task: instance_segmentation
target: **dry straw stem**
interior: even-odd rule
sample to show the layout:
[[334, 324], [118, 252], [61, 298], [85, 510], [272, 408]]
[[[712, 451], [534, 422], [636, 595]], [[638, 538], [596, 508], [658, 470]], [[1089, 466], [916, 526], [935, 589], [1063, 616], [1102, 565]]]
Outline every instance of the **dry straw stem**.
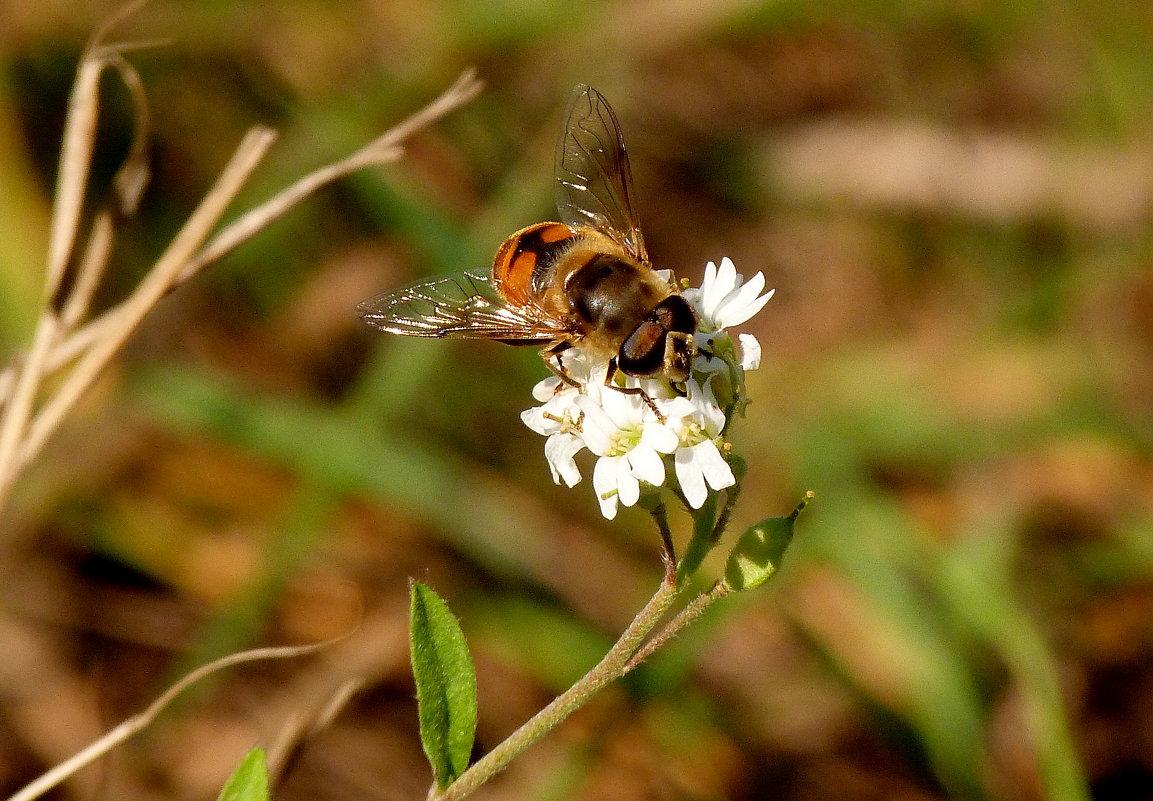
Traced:
[[351, 677], [342, 682], [325, 697], [319, 708], [301, 710], [286, 720], [267, 749], [266, 756], [270, 786], [276, 786], [280, 780], [291, 768], [295, 760], [312, 739], [330, 726], [352, 699], [365, 685], [364, 677]]
[[[400, 146], [404, 139], [475, 97], [483, 86], [473, 70], [467, 70], [440, 96], [427, 106], [344, 160], [321, 168], [305, 176], [280, 193], [223, 228], [211, 239], [205, 248], [190, 260], [178, 277], [176, 285], [184, 282], [208, 265], [222, 257], [286, 213], [318, 189], [364, 167], [396, 160], [402, 153]], [[47, 366], [49, 370], [57, 369], [74, 359], [106, 334], [106, 330], [116, 315], [113, 309], [70, 332], [53, 345], [48, 355]], [[14, 372], [10, 369], [0, 374], [0, 404], [11, 396]]]
[[103, 336], [95, 341], [79, 358], [60, 386], [45, 402], [34, 418], [29, 419], [35, 395], [45, 372], [43, 367], [48, 345], [57, 339], [62, 325], [51, 296], [47, 298], [37, 329], [32, 352], [24, 364], [17, 385], [17, 392], [8, 407], [0, 434], [0, 502], [5, 497], [15, 479], [40, 450], [48, 438], [148, 313], [173, 285], [180, 271], [202, 245], [274, 141], [275, 133], [268, 129], [254, 127], [246, 136], [215, 184], [150, 271], [127, 299], [117, 306]]
[[196, 682], [223, 669], [242, 663], [265, 660], [291, 658], [314, 653], [328, 646], [331, 641], [312, 645], [259, 648], [230, 655], [196, 669], [180, 679], [143, 711], [127, 719], [70, 758], [52, 768], [9, 798], [8, 801], [30, 801], [39, 797], [148, 726], [179, 694]]
[[207, 239], [236, 195], [243, 187], [275, 140], [275, 133], [269, 129], [257, 127], [249, 131], [214, 185], [160, 258], [128, 298], [116, 307], [115, 314], [103, 337], [97, 340], [79, 359], [61, 386], [48, 400], [28, 428], [16, 468], [18, 472], [39, 452], [45, 441], [156, 304], [174, 286], [178, 274]]
[[[78, 232], [96, 134], [99, 114], [98, 92], [100, 79], [107, 66], [114, 61], [124, 64], [116, 48], [103, 46], [102, 41], [110, 26], [105, 26], [93, 37], [81, 61], [70, 98], [62, 145], [59, 171], [50, 227], [49, 248], [42, 298], [43, 307], [29, 352], [17, 371], [11, 396], [0, 421], [0, 505], [21, 469], [22, 442], [31, 417], [51, 346], [58, 338], [63, 327], [55, 305], [56, 296], [62, 284]], [[107, 239], [103, 230], [94, 230], [94, 239]], [[74, 315], [79, 302], [70, 304]]]
[[[0, 373], [0, 509], [16, 479], [154, 306], [166, 294], [265, 228], [320, 188], [364, 167], [399, 159], [404, 139], [475, 97], [482, 85], [472, 69], [463, 73], [439, 98], [345, 159], [320, 168], [212, 235], [226, 210], [271, 147], [276, 133], [259, 125], [249, 131], [214, 185], [171, 244], [126, 300], [84, 324], [93, 293], [104, 275], [118, 221], [133, 212], [147, 181], [146, 148], [149, 115], [140, 78], [122, 57], [127, 46], [100, 43], [112, 22], [94, 37], [79, 67], [66, 121], [50, 240], [42, 311], [30, 349], [22, 361]], [[98, 120], [98, 83], [104, 70], [112, 66], [124, 81], [134, 102], [136, 133], [130, 152], [114, 183], [113, 201], [95, 214], [83, 254], [75, 255]], [[49, 397], [41, 397], [44, 378], [68, 365], [70, 369]], [[77, 261], [76, 278], [64, 292], [66, 269]]]

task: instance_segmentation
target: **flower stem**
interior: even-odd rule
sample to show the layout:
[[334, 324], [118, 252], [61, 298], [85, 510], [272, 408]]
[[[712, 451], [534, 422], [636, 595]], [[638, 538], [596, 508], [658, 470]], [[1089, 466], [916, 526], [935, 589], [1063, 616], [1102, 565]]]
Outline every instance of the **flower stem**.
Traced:
[[658, 502], [649, 510], [662, 541], [661, 558], [665, 568], [665, 583], [676, 583], [676, 553], [671, 530], [668, 523], [667, 511], [663, 503]]
[[736, 483], [725, 491], [726, 497], [724, 505], [714, 524], [710, 539], [710, 547], [717, 544], [727, 528], [733, 510], [740, 495], [742, 487], [741, 480], [743, 476], [737, 479]]
[[686, 627], [700, 618], [709, 607], [716, 601], [727, 596], [731, 592], [731, 588], [723, 582], [717, 582], [709, 591], [701, 594], [679, 612], [655, 635], [646, 641], [630, 659], [626, 666], [626, 672], [630, 671], [659, 649]]
[[674, 583], [665, 580], [602, 660], [578, 681], [467, 770], [443, 792], [429, 795], [430, 801], [455, 801], [466, 797], [508, 766], [510, 762], [587, 702], [605, 686], [627, 674], [640, 662], [635, 656], [647, 637], [663, 618], [679, 593]]

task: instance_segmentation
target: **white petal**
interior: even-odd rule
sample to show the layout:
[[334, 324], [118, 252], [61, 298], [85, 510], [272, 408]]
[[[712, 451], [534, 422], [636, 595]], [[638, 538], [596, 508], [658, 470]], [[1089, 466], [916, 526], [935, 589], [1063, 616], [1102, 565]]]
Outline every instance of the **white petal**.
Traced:
[[709, 486], [715, 490], [719, 490], [734, 485], [736, 480], [731, 468], [721, 455], [713, 441], [707, 440], [693, 447], [694, 455], [694, 461], [698, 466]]
[[707, 293], [704, 316], [713, 321], [717, 320], [717, 312], [727, 298], [737, 287], [737, 276], [733, 262], [726, 257], [722, 261], [718, 269], [712, 291]]
[[555, 434], [546, 439], [545, 454], [555, 483], [560, 484], [562, 480], [567, 486], [571, 487], [580, 482], [581, 476], [574, 459], [575, 454], [583, 448], [583, 443], [579, 438], [569, 434]]
[[759, 271], [749, 279], [739, 285], [739, 289], [733, 300], [739, 299], [741, 303], [747, 303], [757, 296], [763, 288], [765, 283], [765, 278], [763, 272]]
[[562, 381], [556, 376], [550, 376], [540, 381], [533, 387], [532, 392], [534, 399], [543, 403], [552, 399]]
[[664, 464], [657, 452], [642, 444], [632, 449], [626, 456], [633, 476], [650, 484], [656, 486], [663, 484], [665, 476]]
[[[689, 398], [682, 395], [662, 401], [658, 404], [662, 412], [671, 417], [682, 416], [687, 414], [691, 414], [695, 407]], [[696, 383], [694, 379], [688, 379], [692, 383]]]
[[663, 453], [671, 453], [679, 446], [679, 437], [673, 429], [665, 425], [653, 422], [646, 425], [643, 430], [640, 442], [655, 451]]
[[[640, 388], [651, 400], [658, 401], [676, 396], [668, 381], [657, 378], [638, 378], [630, 376], [625, 386]], [[642, 416], [651, 419], [653, 418], [652, 412], [647, 403], [641, 398], [641, 410]]]
[[646, 408], [640, 396], [615, 390], [607, 387], [601, 395], [600, 405], [604, 412], [611, 420], [617, 429], [626, 429], [641, 422]]
[[620, 457], [600, 457], [594, 466], [593, 481], [593, 486], [598, 495], [606, 494], [617, 489], [617, 471]]
[[708, 317], [706, 310], [720, 301], [723, 297], [727, 290], [720, 289], [717, 284], [717, 265], [710, 260], [706, 266], [697, 301], [697, 310], [702, 318]]
[[[698, 409], [688, 397], [678, 396], [672, 399], [662, 400], [657, 402], [658, 407], [669, 422], [668, 427], [675, 429], [680, 429], [683, 418], [693, 415]], [[698, 382], [691, 378], [688, 383], [690, 396], [693, 391], [691, 387]]]
[[677, 451], [674, 458], [675, 470], [679, 484], [686, 499], [692, 508], [699, 509], [707, 498], [707, 490], [703, 476], [695, 458], [695, 448], [684, 448]]
[[[604, 371], [608, 369], [605, 363], [594, 364], [584, 352], [578, 348], [574, 347], [562, 354], [562, 363], [565, 369], [576, 382], [582, 385], [586, 385], [596, 382], [604, 382]], [[600, 377], [596, 378], [594, 374], [600, 371]]]
[[717, 267], [713, 261], [708, 261], [706, 266], [701, 286], [701, 291], [702, 293], [716, 283]]
[[739, 275], [736, 271], [735, 265], [729, 257], [724, 257], [718, 267], [717, 276], [717, 282], [719, 286], [725, 289], [726, 294], [734, 289], [738, 286]]
[[639, 500], [640, 490], [639, 483], [635, 476], [630, 471], [626, 470], [618, 473], [618, 498], [620, 503], [627, 507], [631, 507]]
[[616, 516], [618, 503], [617, 480], [617, 463], [620, 457], [601, 457], [597, 462], [594, 468], [593, 479], [593, 486], [604, 517], [610, 520]]
[[733, 327], [746, 321], [758, 312], [772, 295], [772, 290], [764, 296], [757, 297], [765, 282], [763, 273], [758, 272], [751, 281], [741, 285], [739, 289], [730, 295], [717, 313], [717, 321], [721, 328]]
[[759, 368], [761, 360], [761, 347], [756, 337], [750, 334], [741, 333], [739, 337], [741, 353], [741, 368], [746, 371], [755, 370]]
[[545, 417], [543, 407], [534, 407], [529, 409], [522, 411], [520, 415], [523, 423], [534, 432], [544, 436], [547, 436], [553, 433], [559, 428], [559, 424], [555, 421]]
[[576, 407], [585, 414], [582, 426], [583, 438], [587, 447], [594, 453], [603, 457], [613, 446], [612, 437], [620, 431], [613, 422], [599, 405], [590, 396], [582, 395], [576, 399]]
[[617, 495], [614, 494], [608, 497], [598, 496], [598, 499], [603, 517], [608, 520], [614, 519], [617, 513], [618, 501]]
[[[711, 384], [711, 379], [699, 384], [695, 379], [687, 382], [688, 398], [693, 409], [693, 416], [702, 426], [710, 436], [716, 436], [724, 427], [726, 418], [723, 410], [717, 402]], [[718, 378], [718, 373], [709, 378]]]
[[605, 387], [605, 382], [608, 368], [608, 364], [603, 362], [595, 365], [591, 364], [587, 358], [582, 358], [580, 365], [581, 369], [580, 374], [574, 373], [574, 376], [578, 381], [586, 386], [586, 391], [593, 391], [598, 392]]
[[733, 298], [722, 310], [718, 322], [719, 327], [726, 328], [742, 324], [757, 314], [775, 293], [775, 289], [770, 291], [759, 297], [746, 299], [742, 297]]

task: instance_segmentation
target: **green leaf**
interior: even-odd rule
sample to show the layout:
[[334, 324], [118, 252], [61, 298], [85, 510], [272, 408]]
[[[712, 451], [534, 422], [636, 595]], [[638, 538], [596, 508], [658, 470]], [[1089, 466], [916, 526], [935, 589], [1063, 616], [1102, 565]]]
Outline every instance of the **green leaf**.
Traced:
[[263, 748], [256, 747], [249, 751], [225, 784], [217, 801], [269, 801], [269, 778]]
[[424, 751], [431, 765], [439, 788], [444, 790], [468, 767], [477, 721], [477, 697], [475, 670], [460, 626], [444, 601], [429, 586], [413, 581], [410, 590], [411, 597], [410, 620], [411, 656], [417, 694], [420, 734]]
[[810, 491], [789, 516], [768, 518], [756, 524], [742, 534], [729, 556], [725, 571], [725, 583], [734, 591], [753, 589], [763, 584], [775, 574], [794, 535], [796, 520], [814, 494]]

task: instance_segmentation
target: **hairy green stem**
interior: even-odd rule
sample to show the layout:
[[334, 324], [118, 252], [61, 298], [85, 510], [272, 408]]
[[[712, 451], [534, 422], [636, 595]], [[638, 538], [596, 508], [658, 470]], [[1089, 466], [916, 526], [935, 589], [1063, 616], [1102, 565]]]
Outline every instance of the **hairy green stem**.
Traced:
[[430, 794], [431, 801], [456, 801], [466, 797], [508, 766], [510, 762], [587, 702], [604, 687], [625, 675], [640, 662], [633, 657], [643, 645], [647, 637], [660, 622], [678, 595], [678, 588], [667, 580], [662, 582], [659, 588], [602, 660], [583, 677], [467, 770], [443, 792]]
[[[703, 507], [693, 511], [694, 533], [685, 556], [676, 565], [665, 507], [659, 501], [648, 507], [662, 537], [662, 557], [665, 561], [666, 575], [657, 591], [601, 661], [578, 681], [467, 770], [444, 791], [438, 792], [435, 783], [428, 794], [428, 801], [458, 801], [468, 796], [504, 769], [533, 743], [552, 730], [606, 686], [632, 671], [648, 657], [702, 615], [708, 607], [731, 592], [731, 587], [721, 581], [696, 598], [664, 625], [657, 634], [653, 633], [680, 594], [685, 591], [687, 579], [722, 535], [739, 494], [739, 478], [736, 485], [728, 489], [724, 506], [718, 512], [716, 494], [710, 494]], [[738, 467], [742, 479], [744, 471]]]
[[716, 601], [727, 596], [733, 590], [725, 582], [718, 582], [707, 592], [701, 594], [679, 612], [655, 635], [643, 643], [626, 665], [626, 672], [631, 671], [653, 653], [662, 647], [682, 630], [701, 617], [708, 608]]

